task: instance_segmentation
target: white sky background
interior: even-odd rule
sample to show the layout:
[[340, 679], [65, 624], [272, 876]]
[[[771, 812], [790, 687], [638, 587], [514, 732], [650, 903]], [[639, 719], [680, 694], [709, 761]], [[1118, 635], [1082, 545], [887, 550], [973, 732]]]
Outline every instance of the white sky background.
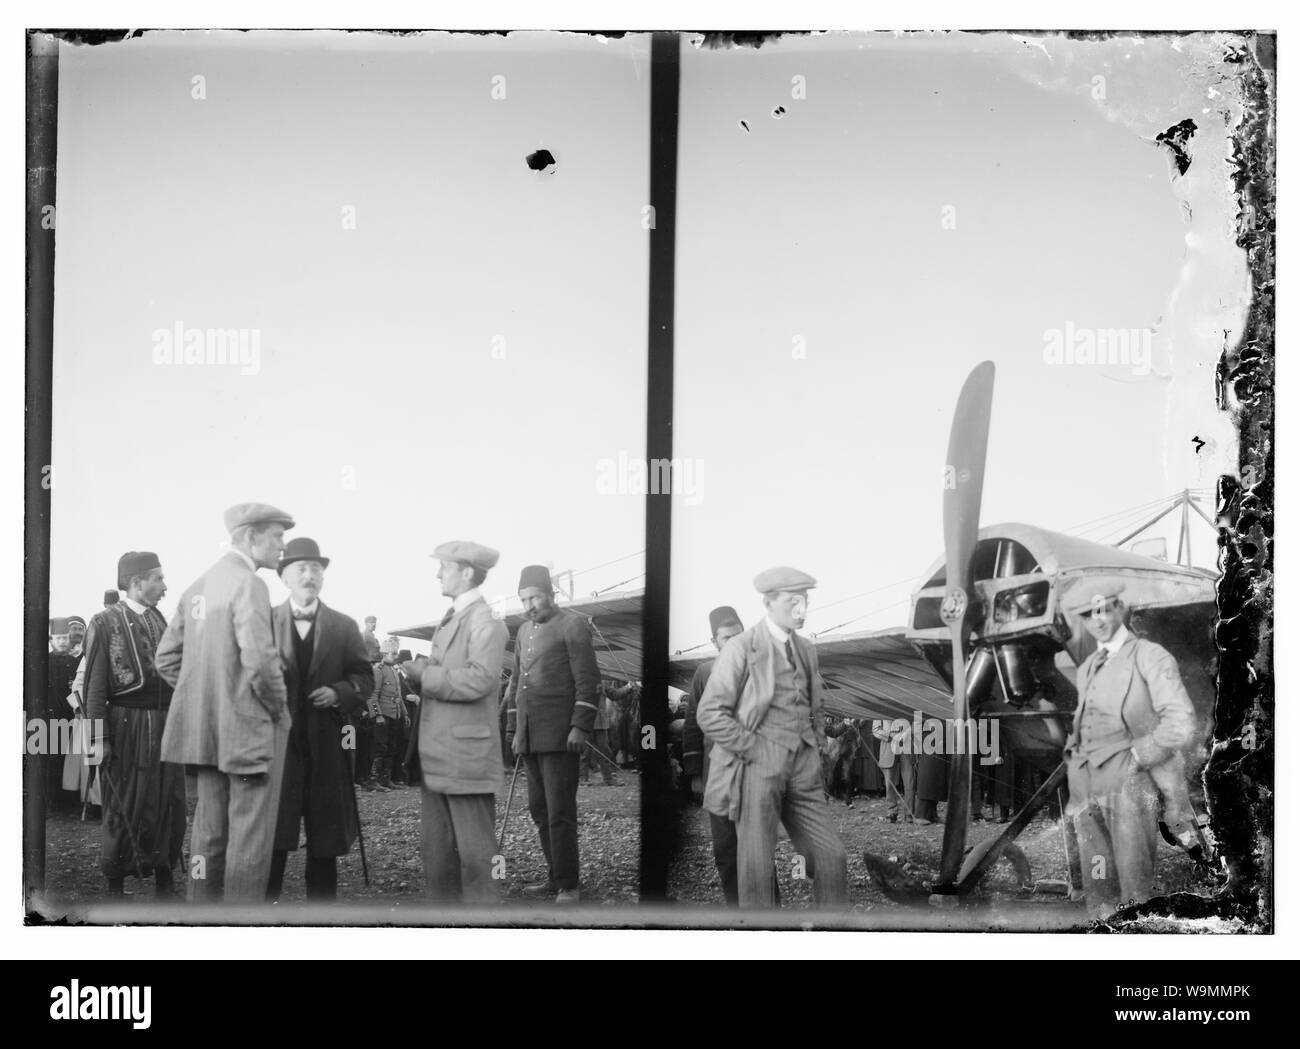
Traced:
[[[955, 399], [968, 371], [985, 358], [998, 366], [981, 523], [1021, 520], [1059, 531], [1187, 488], [1212, 487], [1220, 469], [1236, 469], [1234, 430], [1214, 406], [1214, 370], [1225, 329], [1238, 338], [1249, 293], [1244, 254], [1233, 245], [1235, 207], [1224, 161], [1238, 110], [1219, 38], [1022, 42], [1005, 35], [936, 37], [843, 35], [783, 39], [758, 51], [683, 51], [674, 454], [703, 462], [701, 498], [674, 513], [671, 648], [684, 650], [708, 639], [707, 613], [715, 604], [734, 604], [748, 625], [762, 613], [750, 580], [764, 566], [792, 563], [819, 578], [807, 624], [809, 631], [875, 629], [904, 623], [909, 592], [942, 550], [942, 474]], [[1044, 330], [1078, 328], [1153, 328], [1151, 369], [1044, 364]], [[1173, 161], [1154, 136], [1188, 116], [1197, 123], [1188, 174], [1172, 181]], [[1215, 534], [1193, 516], [1195, 563], [1215, 566]], [[1166, 519], [1170, 560], [1177, 554], [1177, 515]], [[806, 99], [791, 98], [794, 76], [806, 78]], [[940, 226], [946, 205], [956, 207], [956, 228]], [[1104, 76], [1105, 100], [1092, 98], [1094, 76]], [[807, 359], [794, 358], [795, 337], [802, 337]], [[1198, 458], [1191, 437], [1209, 442]]]
[[[355, 618], [375, 613], [383, 630], [439, 618], [445, 607], [428, 554], [444, 539], [471, 538], [503, 551], [484, 592], [513, 596], [521, 566], [535, 561], [578, 571], [637, 554], [577, 579], [583, 594], [643, 572], [644, 504], [638, 495], [598, 495], [596, 460], [644, 455], [647, 247], [641, 212], [648, 190], [648, 41], [514, 34], [507, 38], [191, 32], [88, 48], [64, 46], [61, 54], [54, 381], [51, 615], [95, 612], [124, 549], [156, 549], [170, 584], [163, 612], [221, 552], [223, 509], [246, 499], [278, 504], [333, 558], [322, 598]], [[188, 328], [260, 328], [261, 371], [244, 376], [236, 366], [155, 365], [153, 331], [179, 323]], [[556, 156], [554, 173], [532, 173], [524, 157], [543, 146]], [[206, 79], [206, 100], [190, 97], [196, 74]], [[356, 207], [356, 229], [343, 229], [342, 208]], [[491, 98], [495, 76], [505, 76], [506, 99]], [[288, 593], [265, 571], [275, 602]], [[505, 359], [492, 356], [496, 335], [504, 337]]]

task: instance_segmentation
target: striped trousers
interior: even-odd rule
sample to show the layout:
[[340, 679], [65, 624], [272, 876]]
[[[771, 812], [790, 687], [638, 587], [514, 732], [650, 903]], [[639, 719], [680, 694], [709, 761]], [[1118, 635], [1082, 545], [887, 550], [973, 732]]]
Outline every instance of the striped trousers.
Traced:
[[740, 813], [736, 824], [739, 903], [741, 907], [772, 908], [775, 904], [773, 870], [778, 822], [784, 826], [796, 851], [805, 858], [805, 868], [814, 881], [814, 899], [818, 907], [846, 906], [848, 899], [847, 852], [832, 822], [824, 794], [820, 755], [814, 746], [803, 742], [794, 753], [759, 736], [743, 772]]

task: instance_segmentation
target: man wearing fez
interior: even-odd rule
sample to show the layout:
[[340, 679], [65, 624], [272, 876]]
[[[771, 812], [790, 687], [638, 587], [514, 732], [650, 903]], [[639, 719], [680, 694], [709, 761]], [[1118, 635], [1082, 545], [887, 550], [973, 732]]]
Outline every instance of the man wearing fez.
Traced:
[[1076, 588], [1066, 600], [1067, 611], [1084, 618], [1086, 628], [1099, 644], [1077, 669], [1078, 703], [1065, 750], [1069, 789], [1067, 813], [1073, 818], [1089, 911], [1096, 917], [1105, 917], [1126, 902], [1146, 902], [1154, 893], [1157, 828], [1163, 795], [1165, 823], [1180, 831], [1193, 819], [1187, 799], [1183, 751], [1195, 733], [1195, 713], [1172, 655], [1158, 644], [1136, 637], [1126, 625], [1122, 581], [1103, 581]]
[[241, 503], [225, 511], [224, 524], [230, 536], [230, 549], [184, 592], [156, 655], [157, 671], [175, 690], [162, 741], [162, 760], [197, 766], [197, 803], [191, 832], [189, 897], [192, 902], [254, 903], [264, 900], [269, 878], [283, 764], [290, 725], [284, 675], [273, 633], [269, 591], [256, 570], [277, 567], [284, 546], [283, 533], [295, 523], [284, 511], [263, 503]]
[[168, 590], [157, 554], [132, 551], [121, 556], [118, 566], [118, 582], [124, 599], [91, 617], [83, 682], [85, 715], [92, 730], [102, 806], [102, 867], [111, 897], [123, 895], [125, 875], [154, 876], [157, 897], [165, 898], [171, 895], [173, 869], [180, 859], [186, 819], [184, 767], [161, 760], [161, 747], [173, 688], [159, 675], [155, 655], [168, 625], [156, 606]]
[[824, 795], [820, 753], [825, 740], [820, 677], [816, 648], [795, 632], [805, 621], [808, 591], [817, 584], [811, 576], [795, 569], [780, 566], [760, 573], [753, 581], [768, 611], [762, 622], [728, 641], [716, 660], [696, 712], [701, 731], [714, 744], [705, 792], [705, 808], [736, 823], [739, 903], [741, 907], [773, 907], [773, 871], [778, 821], [783, 824], [796, 850], [807, 859], [807, 870], [814, 873], [814, 896], [818, 906], [842, 906], [847, 903], [847, 853], [831, 821]]
[[526, 619], [517, 632], [514, 653], [514, 671], [507, 692], [508, 728], [514, 754], [524, 756], [530, 813], [537, 827], [548, 868], [548, 880], [525, 886], [524, 893], [537, 898], [553, 898], [560, 904], [580, 902], [577, 802], [580, 757], [592, 735], [600, 700], [601, 680], [589, 627], [582, 617], [556, 606], [548, 568], [533, 564], [522, 569], [518, 591]]
[[334, 900], [337, 895], [337, 857], [346, 854], [358, 835], [350, 761], [344, 747], [352, 745], [347, 716], [367, 701], [373, 680], [360, 629], [354, 620], [326, 605], [319, 598], [330, 558], [322, 556], [316, 540], [302, 537], [289, 541], [279, 562], [278, 573], [291, 595], [272, 611], [274, 633], [284, 672], [291, 724], [281, 787], [267, 898], [279, 898], [289, 851], [298, 849], [302, 827], [306, 838], [305, 883], [308, 900]]
[[432, 556], [438, 559], [442, 593], [453, 600], [432, 638], [431, 655], [405, 663], [401, 669], [412, 683], [419, 683], [421, 699], [417, 730], [420, 767], [422, 777], [421, 810], [422, 857], [428, 897], [432, 902], [490, 904], [498, 898], [491, 870], [496, 849], [495, 828], [495, 795], [503, 781], [495, 731], [498, 685], [508, 637], [507, 627], [493, 615], [479, 588], [500, 557], [497, 551], [474, 542], [454, 541], [438, 545]]
[[[698, 707], [716, 660], [710, 659], [698, 666], [693, 677], [688, 698], [683, 731], [683, 769], [691, 778], [692, 795], [703, 795], [709, 772], [708, 746], [698, 725]], [[710, 812], [709, 816], [714, 858], [722, 885], [725, 902], [732, 907], [738, 905], [737, 858], [737, 841], [735, 824], [725, 816]], [[743, 631], [743, 625], [736, 611], [731, 606], [720, 606], [709, 613], [711, 636], [716, 650], [720, 652], [729, 640]]]

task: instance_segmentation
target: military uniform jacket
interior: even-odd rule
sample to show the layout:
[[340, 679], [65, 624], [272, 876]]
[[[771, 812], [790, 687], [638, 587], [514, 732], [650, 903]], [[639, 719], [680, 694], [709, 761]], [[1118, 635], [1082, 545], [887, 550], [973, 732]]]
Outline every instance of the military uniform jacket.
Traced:
[[[374, 680], [357, 623], [318, 600], [314, 627], [309, 636], [313, 643], [307, 679], [300, 679], [294, 645], [295, 629], [289, 600], [273, 609], [274, 636], [283, 666], [293, 719], [285, 760], [274, 849], [293, 850], [299, 846], [299, 826], [305, 815], [310, 855], [318, 857], [345, 855], [358, 833], [352, 806], [352, 772], [345, 744], [355, 744], [348, 718], [363, 706]], [[339, 707], [316, 708], [307, 697], [322, 685], [332, 687], [338, 695]]]
[[[1183, 766], [1182, 749], [1192, 740], [1195, 730], [1195, 710], [1183, 685], [1173, 656], [1159, 645], [1132, 635], [1098, 671], [1096, 664], [1100, 649], [1094, 652], [1078, 667], [1079, 699], [1065, 755], [1070, 766], [1090, 765], [1093, 791], [1118, 792], [1131, 767], [1129, 762], [1111, 760], [1131, 749], [1136, 766], [1150, 773], [1164, 794], [1180, 778]], [[1085, 801], [1071, 794], [1071, 809]]]
[[498, 734], [498, 699], [500, 678], [509, 631], [480, 596], [459, 611], [433, 634], [430, 662], [420, 681], [422, 699], [419, 717], [418, 745], [424, 784], [431, 791], [452, 794], [494, 794], [504, 781]]
[[[706, 740], [713, 743], [703, 806], [709, 811], [735, 820], [739, 816], [740, 786], [745, 764], [749, 761], [764, 718], [775, 697], [778, 660], [786, 660], [785, 652], [776, 642], [764, 620], [728, 641], [714, 663], [696, 713], [699, 726]], [[801, 666], [808, 670], [810, 717], [819, 752], [825, 747], [822, 690], [816, 646], [796, 633], [790, 633]]]
[[289, 716], [281, 659], [273, 638], [269, 589], [237, 551], [229, 551], [184, 592], [154, 657], [157, 672], [174, 690], [162, 742], [161, 761], [212, 766], [227, 774], [262, 774], [270, 771], [274, 755], [275, 723]]
[[558, 609], [544, 623], [524, 622], [517, 631], [514, 655], [514, 670], [507, 692], [508, 734], [520, 741], [520, 753], [565, 752], [571, 727], [593, 732], [600, 696], [600, 675], [589, 626], [583, 618], [565, 609]]

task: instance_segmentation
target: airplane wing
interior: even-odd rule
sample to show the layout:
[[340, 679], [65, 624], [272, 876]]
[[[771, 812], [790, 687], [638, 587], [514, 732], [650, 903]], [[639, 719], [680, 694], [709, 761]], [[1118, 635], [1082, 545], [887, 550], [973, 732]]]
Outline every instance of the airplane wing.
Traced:
[[[591, 627], [598, 665], [604, 677], [625, 681], [640, 681], [642, 676], [642, 614], [644, 591], [638, 590], [580, 599], [570, 602], [560, 602], [560, 606], [586, 617]], [[395, 636], [409, 637], [430, 641], [438, 624], [437, 620], [387, 632]], [[511, 636], [506, 651], [512, 654], [517, 630], [524, 620], [522, 612], [515, 611], [503, 616]]]
[[[951, 690], [921, 653], [906, 637], [904, 627], [880, 631], [823, 637], [815, 639], [824, 687], [824, 699], [827, 712], [841, 717], [885, 719], [911, 718], [915, 710], [941, 719], [952, 716]], [[698, 654], [675, 656], [671, 662], [671, 685], [687, 691], [696, 668], [716, 655], [711, 649]]]
[[938, 718], [952, 717], [952, 691], [917, 648], [906, 639], [904, 627], [881, 631], [818, 638], [816, 644], [824, 686], [824, 701], [827, 712], [841, 717], [883, 719], [912, 718], [914, 711]]

